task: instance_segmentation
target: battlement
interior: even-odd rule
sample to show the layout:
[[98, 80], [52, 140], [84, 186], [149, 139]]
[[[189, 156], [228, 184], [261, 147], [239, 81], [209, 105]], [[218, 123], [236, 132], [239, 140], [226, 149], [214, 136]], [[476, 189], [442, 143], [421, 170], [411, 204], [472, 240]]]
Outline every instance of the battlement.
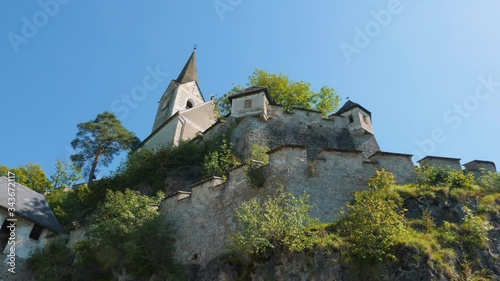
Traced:
[[453, 158], [436, 156], [427, 156], [417, 161], [421, 166], [430, 165], [442, 168], [450, 168], [456, 170], [461, 170], [461, 166], [460, 161], [461, 159], [457, 158]]
[[494, 162], [481, 160], [474, 160], [464, 164], [465, 170], [466, 172], [470, 172], [474, 174], [476, 176], [474, 177], [479, 177], [483, 175], [488, 172], [496, 172], [496, 166]]

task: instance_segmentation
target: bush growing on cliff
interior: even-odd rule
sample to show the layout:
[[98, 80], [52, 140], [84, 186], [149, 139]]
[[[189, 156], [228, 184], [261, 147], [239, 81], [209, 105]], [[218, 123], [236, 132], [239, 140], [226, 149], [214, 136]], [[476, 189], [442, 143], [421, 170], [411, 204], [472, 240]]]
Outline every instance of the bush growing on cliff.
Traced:
[[312, 242], [308, 235], [308, 227], [318, 221], [309, 218], [309, 212], [312, 207], [309, 203], [309, 197], [305, 194], [299, 197], [295, 197], [291, 192], [285, 192], [283, 187], [279, 187], [273, 196], [263, 201], [255, 198], [247, 202], [243, 203], [236, 213], [236, 218], [241, 225], [241, 230], [237, 233], [231, 236], [237, 250], [244, 252], [250, 255], [258, 256], [271, 249], [277, 254], [295, 251], [301, 251], [312, 247]]
[[101, 203], [94, 213], [91, 222], [89, 233], [92, 242], [83, 242], [77, 245], [77, 252], [85, 258], [79, 265], [80, 269], [86, 265], [100, 268], [98, 272], [105, 272], [118, 267], [124, 267], [135, 276], [149, 276], [153, 274], [168, 276], [169, 280], [179, 275], [180, 270], [173, 260], [173, 228], [158, 212], [157, 208], [164, 195], [160, 192], [154, 197], [144, 196], [127, 188], [124, 192], [116, 191], [108, 191], [105, 202]]
[[470, 188], [475, 182], [474, 177], [472, 173], [466, 173], [461, 170], [456, 170], [449, 168], [444, 168], [433, 166], [425, 165], [416, 167], [417, 177], [418, 182], [420, 185], [441, 186], [447, 185], [452, 188]]
[[369, 190], [367, 191], [357, 192], [353, 203], [347, 203], [348, 215], [341, 230], [348, 243], [343, 255], [344, 260], [348, 262], [363, 263], [375, 263], [387, 260], [395, 260], [395, 246], [400, 242], [400, 237], [404, 235], [406, 231], [406, 222], [404, 212], [402, 208], [402, 198], [396, 193], [391, 192], [387, 190]]
[[381, 189], [384, 189], [396, 184], [395, 175], [390, 172], [384, 169], [382, 169], [376, 171], [376, 176], [369, 179], [369, 184], [372, 188], [373, 187]]
[[71, 265], [74, 255], [72, 251], [66, 247], [66, 241], [59, 239], [55, 239], [46, 244], [45, 247], [36, 249], [27, 261], [29, 266], [33, 271], [35, 279], [39, 281], [60, 281], [71, 280], [72, 273]]
[[488, 172], [478, 179], [478, 184], [486, 188], [490, 188], [492, 189], [497, 188], [495, 189], [500, 189], [500, 173], [492, 172], [493, 171], [488, 171]]
[[488, 221], [480, 217], [481, 216], [474, 215], [470, 209], [466, 207], [462, 208], [466, 214], [462, 224], [460, 226], [459, 232], [461, 241], [469, 250], [476, 249], [485, 249], [488, 245], [488, 233], [492, 228]]
[[257, 144], [253, 144], [250, 150], [250, 160], [247, 161], [247, 168], [245, 174], [247, 179], [251, 186], [256, 187], [260, 187], [265, 183], [265, 178], [262, 167], [263, 165], [267, 165], [269, 161], [269, 157], [267, 153], [270, 149], [270, 147]]
[[219, 176], [226, 177], [226, 176], [230, 169], [240, 164], [237, 158], [232, 153], [233, 144], [231, 143], [224, 137], [219, 148], [206, 154], [203, 161], [203, 167], [205, 176]]
[[204, 146], [200, 144], [192, 142], [181, 142], [177, 147], [163, 147], [153, 151], [145, 149], [131, 153], [127, 161], [122, 164], [115, 176], [118, 186], [133, 186], [143, 182], [150, 184], [154, 190], [162, 190], [164, 183], [164, 179], [175, 169], [179, 170], [183, 169], [193, 171], [201, 170], [202, 164], [206, 150]]

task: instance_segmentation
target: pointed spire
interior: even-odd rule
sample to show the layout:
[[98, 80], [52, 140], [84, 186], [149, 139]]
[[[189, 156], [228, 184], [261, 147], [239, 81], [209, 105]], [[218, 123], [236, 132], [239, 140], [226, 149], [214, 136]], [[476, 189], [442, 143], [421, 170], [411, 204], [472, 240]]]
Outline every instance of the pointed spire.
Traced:
[[176, 80], [179, 84], [183, 84], [188, 82], [195, 81], [198, 83], [198, 78], [196, 62], [196, 45], [190, 57], [186, 63], [183, 69]]

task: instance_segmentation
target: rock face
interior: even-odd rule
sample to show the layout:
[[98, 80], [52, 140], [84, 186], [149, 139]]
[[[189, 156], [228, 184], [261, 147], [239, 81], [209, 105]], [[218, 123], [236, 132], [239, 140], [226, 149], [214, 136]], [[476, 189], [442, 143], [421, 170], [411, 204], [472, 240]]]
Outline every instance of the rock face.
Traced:
[[285, 281], [291, 280], [316, 281], [330, 280], [341, 281], [380, 280], [409, 281], [413, 280], [418, 281], [446, 280], [428, 266], [425, 259], [415, 260], [416, 253], [410, 249], [401, 249], [399, 259], [396, 263], [389, 265], [383, 265], [375, 271], [364, 268], [344, 267], [339, 263], [340, 257], [338, 252], [331, 253], [321, 250], [317, 250], [307, 253], [296, 253], [285, 256], [262, 263], [253, 265], [250, 272], [242, 272], [243, 266], [237, 262], [226, 259], [215, 259], [208, 264], [193, 280], [211, 281], [233, 281], [241, 280], [264, 281], [270, 280]]
[[[191, 276], [191, 280], [212, 281], [237, 281], [241, 280], [264, 281], [270, 280], [283, 281], [293, 280], [314, 281], [332, 280], [339, 281], [357, 281], [361, 280], [382, 281], [422, 281], [445, 280], [470, 280], [448, 278], [441, 272], [429, 265], [427, 257], [420, 255], [416, 249], [403, 247], [397, 250], [397, 258], [395, 262], [383, 264], [376, 269], [369, 269], [365, 267], [357, 267], [342, 265], [339, 252], [318, 249], [305, 253], [293, 253], [277, 258], [272, 258], [265, 262], [250, 265], [232, 256], [221, 256], [213, 259], [195, 275]], [[500, 253], [500, 225], [497, 217], [493, 222], [494, 230], [490, 232], [491, 247], [481, 252], [480, 257], [481, 268], [486, 269], [493, 275], [491, 280], [500, 280], [500, 262], [497, 257]]]

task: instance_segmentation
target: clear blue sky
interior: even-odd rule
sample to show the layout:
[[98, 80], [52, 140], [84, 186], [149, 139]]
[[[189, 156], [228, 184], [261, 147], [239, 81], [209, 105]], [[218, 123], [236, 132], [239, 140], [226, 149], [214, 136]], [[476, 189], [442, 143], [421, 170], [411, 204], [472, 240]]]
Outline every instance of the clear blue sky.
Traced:
[[[416, 154], [414, 162], [426, 154], [462, 158], [462, 163], [477, 159], [495, 161], [500, 167], [500, 69], [499, 2], [494, 0], [476, 2], [470, 1], [273, 1], [254, 0], [162, 1], [108, 1], [42, 0], [37, 1], [2, 1], [0, 12], [0, 50], [2, 98], [0, 143], [1, 147], [0, 164], [15, 167], [29, 162], [40, 163], [49, 176], [53, 171], [52, 163], [69, 155], [68, 147], [77, 132], [76, 124], [93, 119], [99, 112], [126, 107], [129, 112], [120, 114], [124, 125], [143, 139], [150, 133], [159, 99], [170, 81], [176, 78], [190, 54], [194, 44], [198, 44], [197, 58], [200, 86], [206, 98], [225, 93], [234, 83], [243, 84], [255, 68], [287, 74], [293, 79], [311, 82], [315, 90], [325, 85], [335, 88], [344, 101], [347, 96], [372, 111], [375, 133], [383, 151]], [[159, 84], [128, 106], [121, 95], [130, 95], [148, 73], [148, 69], [156, 69], [169, 74], [157, 77]]]

